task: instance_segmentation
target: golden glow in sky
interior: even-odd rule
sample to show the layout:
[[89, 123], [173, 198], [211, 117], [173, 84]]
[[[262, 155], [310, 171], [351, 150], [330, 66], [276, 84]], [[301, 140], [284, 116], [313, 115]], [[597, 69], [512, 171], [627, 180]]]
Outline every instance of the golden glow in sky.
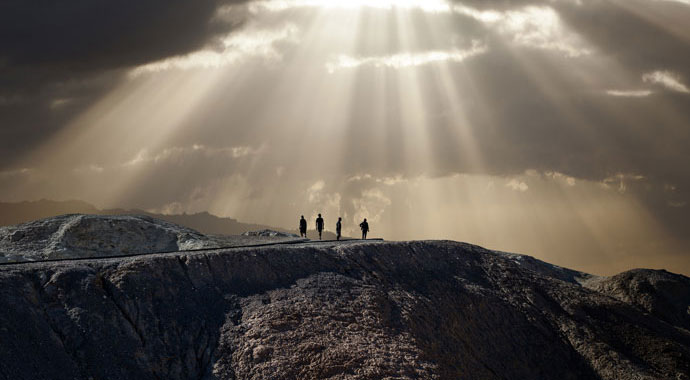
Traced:
[[[17, 165], [0, 172], [2, 199], [82, 199], [103, 207], [138, 207], [165, 213], [208, 212], [245, 221], [293, 229], [300, 215], [324, 214], [328, 229], [342, 215], [345, 234], [356, 235], [360, 219], [369, 219], [373, 235], [391, 239], [454, 239], [532, 255], [559, 264], [598, 273], [611, 273], [638, 266], [669, 268], [690, 273], [686, 242], [676, 228], [687, 208], [689, 175], [677, 166], [687, 157], [688, 95], [689, 74], [670, 58], [657, 61], [667, 37], [670, 52], [690, 40], [690, 32], [679, 26], [677, 14], [690, 15], [690, 8], [679, 2], [633, 0], [624, 4], [588, 1], [482, 2], [391, 0], [258, 0], [215, 8], [209, 25], [232, 25], [210, 37], [197, 48], [127, 66], [111, 88], [93, 99], [44, 140], [16, 159]], [[633, 25], [621, 35], [631, 36], [635, 22], [644, 22], [645, 31], [632, 47], [612, 38], [596, 17]], [[51, 112], [67, 112], [79, 98], [63, 95], [49, 100]], [[663, 36], [646, 42], [651, 29]]]

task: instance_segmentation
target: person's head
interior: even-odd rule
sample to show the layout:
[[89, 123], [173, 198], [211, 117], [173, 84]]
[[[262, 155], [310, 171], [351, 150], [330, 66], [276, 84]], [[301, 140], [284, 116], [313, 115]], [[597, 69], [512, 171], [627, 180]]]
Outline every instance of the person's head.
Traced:
[[321, 214], [319, 212], [318, 217], [321, 217]]
[[301, 219], [304, 219], [304, 216], [302, 214]]
[[368, 219], [364, 218], [364, 222], [368, 221], [366, 220]]
[[338, 221], [341, 221], [343, 219], [340, 217], [339, 216]]

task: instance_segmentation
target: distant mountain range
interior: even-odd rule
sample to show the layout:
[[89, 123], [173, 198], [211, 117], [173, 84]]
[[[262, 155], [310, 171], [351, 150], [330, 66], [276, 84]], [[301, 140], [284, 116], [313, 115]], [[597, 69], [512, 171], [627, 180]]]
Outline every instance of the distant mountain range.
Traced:
[[[268, 229], [284, 232], [298, 233], [296, 229], [292, 230], [258, 224], [242, 223], [233, 218], [219, 217], [206, 212], [191, 214], [181, 214], [171, 215], [152, 213], [137, 209], [109, 209], [101, 210], [86, 202], [80, 201], [62, 201], [40, 200], [38, 201], [28, 201], [13, 203], [0, 202], [0, 226], [13, 225], [35, 220], [66, 214], [123, 215], [144, 215], [163, 220], [191, 228], [204, 234], [219, 235], [238, 235], [248, 231], [254, 231]], [[335, 233], [324, 231], [323, 240], [335, 239]], [[312, 239], [317, 236], [315, 231], [309, 231], [308, 236]]]

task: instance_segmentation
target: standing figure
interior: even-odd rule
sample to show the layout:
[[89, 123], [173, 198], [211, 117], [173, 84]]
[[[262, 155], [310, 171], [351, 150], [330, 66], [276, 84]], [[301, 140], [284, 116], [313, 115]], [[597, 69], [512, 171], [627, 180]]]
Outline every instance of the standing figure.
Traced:
[[337, 222], [336, 225], [336, 239], [339, 240], [340, 240], [341, 236], [341, 231], [342, 227], [341, 220], [343, 218], [339, 217]]
[[306, 238], [307, 236], [307, 222], [302, 214], [300, 221], [299, 220], [299, 225], [300, 237], [302, 237]]
[[364, 218], [363, 222], [359, 225], [361, 229], [362, 233], [362, 239], [365, 240], [366, 240], [367, 234], [369, 231], [369, 226], [367, 222], [366, 218]]
[[316, 228], [318, 232], [319, 236], [319, 240], [323, 239], [322, 238], [322, 234], [324, 227], [324, 220], [321, 216], [321, 214], [318, 214], [318, 216], [316, 220]]

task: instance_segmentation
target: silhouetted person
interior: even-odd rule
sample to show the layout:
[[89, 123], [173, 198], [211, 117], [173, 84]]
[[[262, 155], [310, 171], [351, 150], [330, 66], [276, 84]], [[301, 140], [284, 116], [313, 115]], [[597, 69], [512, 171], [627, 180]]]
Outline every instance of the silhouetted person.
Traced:
[[304, 217], [302, 214], [299, 224], [300, 236], [306, 238], [307, 236], [307, 222]]
[[341, 220], [343, 218], [339, 217], [337, 222], [336, 225], [336, 239], [339, 240], [340, 240], [341, 236], [341, 231], [342, 227]]
[[318, 216], [316, 220], [316, 228], [318, 232], [319, 236], [319, 240], [321, 240], [324, 227], [324, 221], [320, 214], [318, 214]]
[[369, 226], [367, 221], [365, 217], [363, 221], [360, 225], [359, 225], [361, 229], [362, 233], [362, 239], [365, 240], [366, 240], [367, 233], [369, 232]]

